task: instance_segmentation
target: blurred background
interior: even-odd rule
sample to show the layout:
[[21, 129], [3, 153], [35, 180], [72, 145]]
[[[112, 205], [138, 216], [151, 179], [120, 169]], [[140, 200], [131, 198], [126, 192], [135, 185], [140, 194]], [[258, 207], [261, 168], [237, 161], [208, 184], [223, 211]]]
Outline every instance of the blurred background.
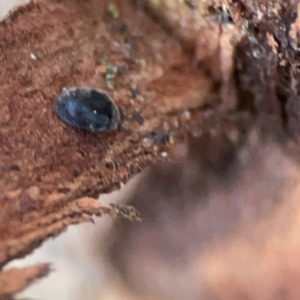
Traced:
[[25, 0], [1, 0], [0, 3], [0, 16], [2, 16], [6, 14], [11, 8], [17, 5], [28, 2]]

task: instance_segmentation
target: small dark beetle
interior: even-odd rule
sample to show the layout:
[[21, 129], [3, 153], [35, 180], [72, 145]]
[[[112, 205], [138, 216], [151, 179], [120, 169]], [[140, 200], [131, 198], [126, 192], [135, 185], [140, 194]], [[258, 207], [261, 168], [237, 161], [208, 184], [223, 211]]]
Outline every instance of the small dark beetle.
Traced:
[[118, 108], [109, 96], [103, 91], [97, 89], [87, 88], [79, 88], [76, 87], [72, 88], [64, 88], [61, 95], [58, 98], [56, 104], [56, 111], [62, 120], [75, 127], [93, 132], [101, 132], [105, 131], [116, 130], [120, 122], [120, 116]]

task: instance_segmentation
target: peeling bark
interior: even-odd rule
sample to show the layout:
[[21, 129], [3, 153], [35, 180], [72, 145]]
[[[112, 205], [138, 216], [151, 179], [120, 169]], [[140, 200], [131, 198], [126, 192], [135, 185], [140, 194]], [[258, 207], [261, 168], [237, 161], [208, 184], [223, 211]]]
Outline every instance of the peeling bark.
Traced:
[[50, 271], [50, 266], [47, 264], [39, 264], [34, 266], [18, 269], [10, 269], [6, 271], [0, 273], [0, 299], [13, 299], [9, 297], [11, 297], [15, 294], [23, 290], [36, 280], [43, 277], [47, 276]]

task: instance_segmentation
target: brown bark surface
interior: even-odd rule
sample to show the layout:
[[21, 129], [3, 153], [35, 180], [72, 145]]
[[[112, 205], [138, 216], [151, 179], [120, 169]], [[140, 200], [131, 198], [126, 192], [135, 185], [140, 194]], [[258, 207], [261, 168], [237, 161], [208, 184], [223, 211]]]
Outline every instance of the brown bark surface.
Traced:
[[9, 297], [13, 297], [14, 294], [19, 292], [26, 288], [30, 284], [36, 280], [47, 275], [50, 271], [50, 266], [47, 264], [38, 264], [32, 267], [27, 267], [19, 269], [11, 269], [0, 273], [0, 299], [12, 299]]
[[[130, 4], [118, 3], [121, 13], [121, 19], [115, 20], [104, 15], [104, 4], [100, 1], [66, 1], [62, 3], [51, 1], [37, 1], [18, 8], [4, 19], [0, 25], [0, 59], [1, 63], [0, 80], [1, 109], [0, 148], [0, 267], [15, 258], [22, 257], [40, 245], [44, 240], [61, 232], [70, 224], [90, 221], [93, 214], [111, 213], [117, 210], [117, 214], [128, 216], [126, 211], [104, 206], [91, 198], [80, 199], [84, 196], [97, 196], [102, 192], [107, 192], [119, 187], [151, 162], [162, 160], [161, 152], [166, 151], [186, 132], [198, 131], [199, 121], [203, 120], [203, 113], [198, 110], [186, 116], [185, 110], [191, 108], [195, 109], [211, 103], [217, 98], [212, 93], [212, 82], [199, 70], [191, 67], [191, 56], [182, 50], [180, 43], [162, 30], [144, 11], [133, 8]], [[80, 131], [65, 124], [57, 117], [54, 108], [55, 101], [62, 88], [72, 86], [91, 86], [106, 90], [122, 111], [123, 123], [121, 129], [112, 133], [94, 134]], [[115, 90], [108, 90], [101, 69], [101, 60], [106, 57], [120, 69], [115, 80]], [[153, 130], [166, 134], [170, 142], [164, 143], [154, 137]], [[129, 89], [138, 86], [139, 93], [135, 98]], [[123, 22], [127, 25], [126, 31], [122, 30]], [[144, 122], [138, 122], [141, 116]]]
[[[281, 123], [296, 135], [299, 130], [298, 87], [298, 53], [299, 25], [297, 1], [193, 1], [158, 1], [164, 5], [157, 5], [157, 1], [116, 1], [121, 17], [116, 19], [106, 15], [107, 2], [98, 0], [80, 1], [71, 0], [61, 1], [42, 0], [32, 2], [13, 11], [0, 23], [0, 124], [0, 266], [29, 253], [50, 237], [58, 234], [70, 224], [91, 221], [92, 216], [108, 213], [138, 220], [138, 213], [132, 208], [105, 206], [93, 198], [104, 192], [112, 191], [148, 165], [173, 158], [167, 154], [190, 136], [198, 136], [207, 130], [214, 134], [224, 132], [234, 138], [236, 134], [247, 135], [252, 125], [253, 115], [266, 112], [279, 117]], [[81, 131], [64, 124], [55, 113], [54, 104], [63, 87], [90, 86], [106, 90], [122, 111], [122, 127], [115, 132], [96, 134]], [[104, 57], [118, 68], [113, 90], [108, 88], [105, 75]], [[245, 110], [254, 114], [243, 114], [236, 110]], [[223, 3], [228, 9], [219, 14]], [[130, 90], [138, 86], [137, 96]], [[223, 117], [225, 110], [229, 116]]]

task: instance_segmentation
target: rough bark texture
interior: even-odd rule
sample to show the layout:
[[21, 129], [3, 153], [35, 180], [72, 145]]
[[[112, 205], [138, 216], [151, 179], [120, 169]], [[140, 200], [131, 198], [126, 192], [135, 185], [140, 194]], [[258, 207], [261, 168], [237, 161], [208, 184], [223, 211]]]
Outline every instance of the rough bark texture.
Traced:
[[[248, 137], [256, 113], [267, 112], [279, 117], [281, 123], [295, 135], [299, 132], [299, 74], [298, 70], [299, 18], [296, 0], [206, 1], [116, 1], [121, 18], [114, 18], [105, 14], [108, 1], [99, 0], [79, 1], [72, 0], [62, 1], [41, 0], [18, 8], [5, 18], [0, 25], [0, 92], [1, 98], [0, 125], [0, 267], [15, 258], [24, 256], [40, 245], [45, 239], [58, 234], [70, 224], [91, 221], [91, 216], [106, 213], [122, 215], [131, 219], [138, 219], [135, 209], [104, 206], [92, 198], [117, 188], [149, 164], [169, 159], [168, 153], [179, 149], [182, 142], [190, 136], [199, 136], [208, 130], [213, 137], [220, 134], [229, 135], [232, 145], [238, 149]], [[63, 87], [90, 86], [106, 90], [121, 109], [123, 119], [121, 128], [117, 132], [93, 134], [74, 129], [62, 122], [55, 113], [54, 104]], [[118, 68], [113, 90], [108, 89], [105, 74], [104, 57]], [[266, 144], [255, 144], [258, 152], [267, 153], [271, 147], [277, 148], [276, 143]], [[207, 161], [210, 168], [215, 165], [205, 153], [198, 151], [198, 160]], [[265, 168], [262, 173], [277, 182], [271, 175], [273, 169]], [[287, 170], [285, 182], [294, 177]], [[212, 154], [219, 146], [212, 141]], [[223, 117], [224, 111], [231, 111], [232, 116]], [[214, 176], [225, 176], [219, 168]], [[259, 156], [255, 164], [263, 163], [263, 157]], [[234, 181], [225, 181], [223, 185], [234, 185]], [[278, 192], [275, 188], [271, 193], [270, 200]], [[244, 114], [239, 110], [246, 110], [253, 115]], [[274, 161], [269, 162], [276, 164], [278, 156], [274, 155]], [[254, 167], [253, 172], [261, 172]]]
[[[54, 1], [38, 1], [19, 8], [6, 17], [0, 25], [0, 59], [1, 63], [0, 80], [1, 108], [0, 190], [0, 267], [15, 258], [24, 256], [40, 245], [47, 238], [55, 236], [71, 224], [90, 221], [93, 214], [100, 214], [119, 210], [102, 206], [93, 199], [82, 201], [82, 196], [97, 196], [102, 192], [107, 192], [117, 188], [149, 163], [165, 159], [160, 153], [166, 151], [187, 132], [197, 131], [204, 114], [197, 110], [187, 115], [184, 110], [214, 103], [217, 97], [212, 93], [212, 82], [201, 70], [191, 68], [191, 57], [182, 50], [181, 44], [166, 33], [142, 10], [138, 10], [123, 2], [118, 3], [122, 18], [117, 20], [107, 17], [104, 12], [105, 4], [100, 1], [65, 1], [61, 3]], [[54, 107], [57, 96], [65, 86], [91, 86], [107, 90], [121, 110], [123, 117], [122, 129], [112, 133], [92, 134], [74, 129], [63, 123], [56, 115]], [[101, 60], [106, 57], [119, 68], [113, 91], [107, 89], [105, 78], [101, 72]], [[137, 86], [139, 93], [134, 96], [130, 89]], [[160, 141], [161, 133], [169, 138]]]

